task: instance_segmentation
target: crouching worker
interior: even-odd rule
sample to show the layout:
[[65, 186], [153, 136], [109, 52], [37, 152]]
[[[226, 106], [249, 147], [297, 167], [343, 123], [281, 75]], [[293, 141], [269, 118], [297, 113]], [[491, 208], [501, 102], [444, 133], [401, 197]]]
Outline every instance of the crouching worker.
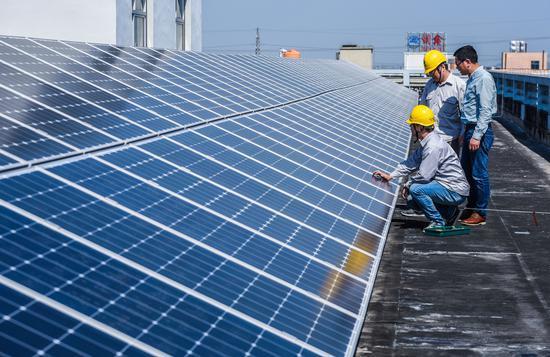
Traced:
[[462, 169], [457, 155], [448, 143], [434, 131], [434, 115], [429, 107], [422, 105], [418, 105], [412, 111], [407, 121], [415, 138], [420, 141], [420, 145], [408, 159], [399, 164], [393, 172], [389, 174], [381, 171], [375, 171], [373, 175], [387, 181], [409, 175], [409, 180], [403, 187], [402, 196], [407, 199], [410, 208], [419, 208], [430, 221], [430, 225], [426, 228], [453, 225], [459, 213], [458, 206], [465, 201], [469, 193], [469, 185]]

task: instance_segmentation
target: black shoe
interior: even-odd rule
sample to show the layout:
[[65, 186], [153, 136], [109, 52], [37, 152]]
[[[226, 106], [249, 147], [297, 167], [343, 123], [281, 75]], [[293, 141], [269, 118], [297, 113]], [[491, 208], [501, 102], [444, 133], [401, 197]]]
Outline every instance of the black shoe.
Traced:
[[425, 217], [424, 213], [421, 211], [415, 210], [411, 208], [409, 208], [409, 209], [401, 211], [400, 214], [406, 217], [412, 217], [416, 218]]
[[455, 223], [459, 215], [460, 211], [457, 206], [454, 211], [452, 215], [446, 221], [446, 226], [454, 226]]

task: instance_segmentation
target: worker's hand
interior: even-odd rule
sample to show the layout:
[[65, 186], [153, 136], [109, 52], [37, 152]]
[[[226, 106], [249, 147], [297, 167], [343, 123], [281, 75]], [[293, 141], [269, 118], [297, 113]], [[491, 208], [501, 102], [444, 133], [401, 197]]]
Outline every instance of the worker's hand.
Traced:
[[402, 190], [401, 191], [401, 197], [406, 200], [407, 200], [407, 198], [409, 194], [409, 188], [407, 186], [403, 186]]
[[480, 140], [479, 140], [472, 138], [469, 143], [469, 150], [471, 151], [475, 151], [479, 149], [480, 145]]
[[373, 172], [373, 177], [378, 178], [379, 178], [385, 181], [389, 181], [391, 180], [391, 176], [389, 174], [378, 170]]

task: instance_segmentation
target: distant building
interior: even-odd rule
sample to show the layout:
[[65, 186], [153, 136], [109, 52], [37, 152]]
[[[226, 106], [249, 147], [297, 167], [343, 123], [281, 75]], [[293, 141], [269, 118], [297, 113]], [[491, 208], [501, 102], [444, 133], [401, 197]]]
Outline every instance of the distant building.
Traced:
[[91, 1], [77, 0], [2, 0], [0, 15], [0, 34], [5, 35], [115, 44], [123, 46], [140, 46], [201, 51], [202, 47], [202, 0], [95, 0]]
[[[404, 52], [404, 64], [403, 68], [406, 70], [420, 71], [424, 71], [423, 59], [426, 52]], [[446, 57], [448, 62], [454, 66], [454, 59], [449, 59], [449, 55], [447, 53], [443, 53]]]
[[285, 49], [281, 49], [280, 52], [280, 57], [285, 58], [301, 59], [301, 54], [298, 50], [294, 49], [287, 50]]
[[501, 68], [509, 70], [544, 70], [548, 69], [547, 64], [548, 59], [547, 52], [544, 51], [540, 52], [503, 52], [502, 57]]
[[497, 70], [492, 70], [491, 72], [495, 80], [497, 91], [497, 99], [499, 106], [499, 112], [513, 119], [519, 124], [524, 127], [527, 133], [538, 140], [550, 145], [550, 71], [546, 70], [531, 71], [527, 72], [523, 71]]
[[373, 69], [373, 58], [374, 48], [369, 46], [349, 45], [343, 45], [337, 53], [335, 58], [338, 60], [342, 60], [353, 63], [362, 67], [366, 69]]
[[407, 70], [423, 71], [424, 69], [423, 62], [423, 58], [425, 54], [425, 52], [404, 52], [404, 55], [403, 68]]

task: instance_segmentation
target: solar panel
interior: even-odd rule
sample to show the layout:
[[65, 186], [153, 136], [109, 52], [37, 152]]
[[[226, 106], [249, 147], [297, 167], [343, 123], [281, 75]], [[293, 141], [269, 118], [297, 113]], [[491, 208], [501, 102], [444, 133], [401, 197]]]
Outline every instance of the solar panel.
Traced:
[[415, 103], [414, 93], [352, 65], [335, 61], [297, 61], [257, 56], [192, 53], [44, 40], [0, 37], [0, 141], [0, 217], [0, 286], [4, 319], [0, 321], [0, 342], [6, 354], [98, 353], [105, 354], [349, 355], [354, 352], [396, 199], [397, 185], [380, 183], [370, 177], [375, 168], [388, 170], [407, 155], [409, 133], [402, 120]]

